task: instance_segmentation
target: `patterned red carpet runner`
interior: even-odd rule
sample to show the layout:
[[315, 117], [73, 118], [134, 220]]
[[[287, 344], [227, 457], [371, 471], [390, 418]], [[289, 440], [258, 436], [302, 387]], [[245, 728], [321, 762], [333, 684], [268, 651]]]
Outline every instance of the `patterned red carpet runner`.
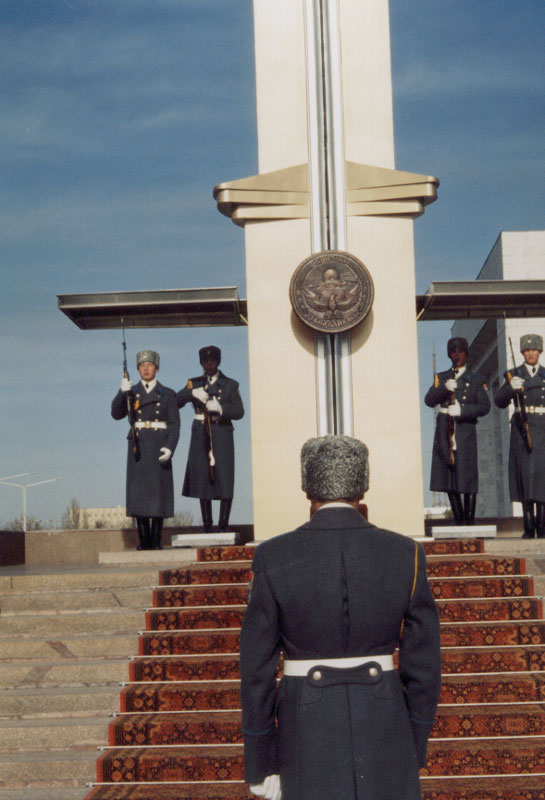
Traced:
[[[129, 683], [121, 692], [120, 713], [110, 725], [110, 745], [97, 762], [98, 783], [85, 800], [250, 800], [251, 796], [242, 780], [243, 770], [240, 725], [238, 670], [239, 630], [248, 588], [251, 546], [200, 549], [197, 563], [188, 568], [161, 572], [140, 642], [140, 655], [129, 663]], [[545, 624], [541, 600], [533, 596], [533, 580], [525, 574], [524, 559], [485, 556], [482, 541], [430, 541], [425, 544], [431, 586], [438, 603], [442, 623], [443, 679], [441, 703], [422, 780], [424, 800], [545, 800]]]

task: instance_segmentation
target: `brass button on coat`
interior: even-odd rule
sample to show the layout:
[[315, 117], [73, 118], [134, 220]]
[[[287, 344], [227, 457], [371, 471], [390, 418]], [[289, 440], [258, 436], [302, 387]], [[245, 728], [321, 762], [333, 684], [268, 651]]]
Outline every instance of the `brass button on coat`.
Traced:
[[370, 676], [373, 677], [377, 677], [378, 675], [378, 669], [375, 667], [371, 667], [369, 671]]
[[312, 675], [313, 679], [317, 681], [321, 679], [322, 675], [321, 671], [317, 670], [315, 671], [314, 671]]

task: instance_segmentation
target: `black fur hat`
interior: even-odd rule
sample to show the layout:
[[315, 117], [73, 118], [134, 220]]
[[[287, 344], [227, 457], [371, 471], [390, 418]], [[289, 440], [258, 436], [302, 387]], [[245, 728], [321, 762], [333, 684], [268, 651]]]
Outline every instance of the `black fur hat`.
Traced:
[[199, 356], [200, 364], [204, 366], [204, 361], [210, 359], [214, 361], [219, 365], [221, 362], [221, 350], [216, 346], [211, 345], [204, 347], [199, 350]]

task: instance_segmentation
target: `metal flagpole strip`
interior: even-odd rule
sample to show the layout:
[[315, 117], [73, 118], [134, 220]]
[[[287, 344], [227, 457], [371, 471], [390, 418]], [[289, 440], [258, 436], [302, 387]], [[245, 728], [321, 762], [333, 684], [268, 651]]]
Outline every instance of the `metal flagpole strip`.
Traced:
[[[309, 161], [310, 169], [310, 204], [312, 253], [335, 249], [347, 250], [346, 226], [345, 171], [342, 100], [340, 33], [337, 0], [305, 0]], [[331, 433], [352, 435], [352, 391], [350, 357], [350, 333], [335, 334], [315, 333], [317, 419], [318, 434]]]

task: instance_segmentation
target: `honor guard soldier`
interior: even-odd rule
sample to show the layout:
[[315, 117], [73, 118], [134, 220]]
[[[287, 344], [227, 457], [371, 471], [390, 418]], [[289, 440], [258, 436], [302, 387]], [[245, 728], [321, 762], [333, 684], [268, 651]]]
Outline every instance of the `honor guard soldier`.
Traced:
[[182, 494], [189, 497], [199, 498], [204, 532], [212, 531], [212, 499], [220, 499], [218, 531], [227, 531], [234, 489], [234, 465], [233, 420], [242, 419], [244, 412], [238, 382], [224, 375], [218, 368], [221, 361], [221, 350], [214, 345], [199, 349], [199, 359], [203, 369], [203, 375], [189, 379], [186, 386], [176, 394], [179, 409], [188, 403], [193, 404], [194, 414], [188, 458]]
[[112, 402], [111, 413], [114, 419], [119, 420], [129, 416], [130, 425], [127, 463], [126, 514], [136, 518], [138, 529], [140, 550], [161, 549], [161, 537], [164, 519], [174, 515], [174, 493], [172, 467], [172, 459], [179, 437], [180, 421], [175, 392], [158, 382], [156, 375], [159, 369], [160, 357], [156, 351], [144, 350], [137, 354], [136, 362], [141, 381], [133, 386], [127, 375], [122, 378], [120, 390]]
[[433, 447], [430, 486], [430, 491], [447, 493], [456, 524], [474, 525], [475, 519], [476, 498], [478, 491], [478, 467], [476, 427], [478, 418], [487, 414], [490, 409], [490, 401], [484, 378], [466, 367], [468, 344], [466, 338], [454, 337], [447, 342], [447, 353], [452, 362], [452, 369], [435, 374], [434, 383], [425, 396], [425, 404], [432, 408], [439, 405]]
[[[438, 612], [427, 579], [424, 547], [407, 536], [379, 529], [364, 519], [357, 506], [368, 486], [368, 450], [363, 443], [350, 437], [329, 435], [307, 441], [301, 452], [302, 488], [311, 502], [311, 519], [296, 530], [263, 542], [255, 550], [249, 599], [242, 625], [240, 653], [242, 718], [245, 778], [254, 794], [273, 800], [422, 800], [418, 769], [425, 765], [427, 742], [437, 709], [441, 673]], [[276, 672], [280, 651], [283, 655], [283, 676], [278, 687]], [[398, 669], [394, 668], [393, 653], [399, 647]]]
[[524, 530], [523, 538], [545, 537], [545, 368], [539, 364], [539, 358], [543, 348], [543, 337], [536, 334], [526, 334], [520, 338], [520, 349], [524, 359], [524, 363], [505, 375], [505, 382], [496, 395], [495, 402], [499, 408], [506, 408], [512, 400], [514, 404], [514, 412], [511, 417], [510, 449], [509, 454], [509, 484], [511, 502], [522, 502]]

